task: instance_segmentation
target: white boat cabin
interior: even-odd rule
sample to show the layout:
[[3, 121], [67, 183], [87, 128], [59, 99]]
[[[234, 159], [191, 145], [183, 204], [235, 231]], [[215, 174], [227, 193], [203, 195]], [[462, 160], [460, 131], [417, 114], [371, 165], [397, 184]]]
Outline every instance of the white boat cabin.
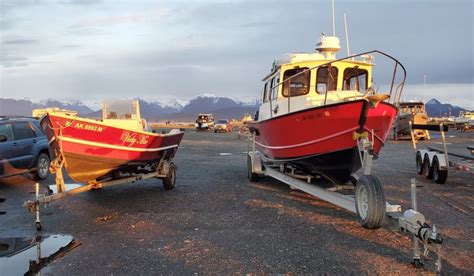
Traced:
[[349, 59], [336, 61], [335, 53], [340, 49], [338, 37], [327, 37], [323, 36], [314, 53], [296, 53], [288, 54], [273, 63], [271, 73], [263, 79], [264, 85], [261, 99], [262, 103], [259, 110], [258, 119], [260, 121], [283, 115], [288, 113], [323, 105], [359, 99], [365, 95], [372, 84], [372, 56], [362, 56], [361, 60]]

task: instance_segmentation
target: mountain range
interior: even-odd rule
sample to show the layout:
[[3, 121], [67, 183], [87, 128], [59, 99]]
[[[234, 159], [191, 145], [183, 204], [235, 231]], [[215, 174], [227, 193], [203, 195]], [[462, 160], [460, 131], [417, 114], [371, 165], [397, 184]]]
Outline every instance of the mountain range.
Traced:
[[[152, 120], [171, 120], [194, 121], [198, 113], [213, 113], [216, 118], [225, 118], [229, 119], [234, 118], [240, 119], [246, 113], [254, 114], [258, 107], [258, 103], [245, 103], [225, 97], [205, 96], [199, 96], [189, 101], [184, 107], [175, 100], [162, 101], [160, 102], [156, 101], [150, 102], [139, 98], [142, 117]], [[50, 99], [36, 103], [26, 99], [18, 99], [0, 98], [0, 115], [8, 115], [31, 116], [32, 110], [37, 109], [51, 107], [58, 107], [64, 109], [73, 110], [78, 112], [80, 116], [89, 117], [101, 117], [102, 111], [100, 110], [94, 111], [83, 103], [79, 101], [74, 101], [68, 100], [62, 101]]]
[[[245, 103], [225, 97], [207, 96], [198, 96], [183, 106], [175, 100], [161, 101], [162, 102], [155, 101], [151, 102], [140, 99], [140, 105], [142, 117], [155, 121], [161, 120], [190, 121], [194, 121], [198, 113], [213, 113], [216, 118], [225, 118], [229, 119], [236, 118], [240, 118], [246, 113], [254, 114], [260, 104], [256, 101], [252, 103]], [[13, 115], [30, 116], [33, 109], [52, 107], [58, 107], [63, 109], [74, 110], [78, 112], [81, 116], [92, 117], [101, 117], [101, 110], [95, 111], [80, 101], [74, 100], [61, 100], [49, 99], [35, 103], [27, 99], [18, 99], [0, 98], [0, 115]], [[459, 112], [465, 109], [460, 107], [441, 102], [434, 98], [426, 102], [426, 109], [429, 116], [437, 117], [446, 116], [459, 116]]]
[[450, 104], [445, 103], [441, 103], [441, 102], [434, 98], [433, 98], [425, 103], [425, 107], [427, 114], [431, 117], [456, 116], [455, 117], [459, 116], [460, 112], [466, 110], [458, 106], [454, 106]]

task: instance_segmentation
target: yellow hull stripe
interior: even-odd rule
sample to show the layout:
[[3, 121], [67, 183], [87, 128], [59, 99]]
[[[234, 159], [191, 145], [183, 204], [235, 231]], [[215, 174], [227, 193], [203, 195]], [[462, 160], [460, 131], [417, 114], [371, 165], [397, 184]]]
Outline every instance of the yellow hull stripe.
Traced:
[[97, 142], [87, 141], [81, 139], [77, 139], [68, 137], [60, 137], [60, 140], [78, 144], [107, 148], [112, 149], [140, 152], [156, 152], [164, 150], [173, 148], [178, 147], [178, 144], [157, 148], [139, 148], [127, 146], [121, 146], [113, 145], [102, 143]]

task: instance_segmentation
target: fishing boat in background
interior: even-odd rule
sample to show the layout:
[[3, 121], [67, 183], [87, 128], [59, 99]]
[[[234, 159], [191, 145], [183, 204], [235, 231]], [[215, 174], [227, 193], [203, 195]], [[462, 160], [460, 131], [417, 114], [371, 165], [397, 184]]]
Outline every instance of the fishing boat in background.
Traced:
[[454, 120], [454, 125], [457, 130], [463, 131], [468, 130], [474, 128], [474, 112], [470, 111], [461, 111], [458, 118], [457, 116]]
[[[393, 130], [394, 140], [397, 140], [404, 137], [411, 139], [410, 128], [410, 123], [420, 125], [424, 125], [428, 124], [429, 118], [426, 112], [425, 108], [425, 104], [422, 102], [400, 102], [398, 105], [399, 109], [398, 114], [394, 122]], [[415, 139], [430, 139], [430, 136], [428, 130], [422, 130], [418, 129], [413, 132]]]
[[46, 114], [41, 120], [41, 125], [49, 139], [53, 148], [64, 160], [64, 166], [70, 177], [75, 181], [85, 183], [93, 183], [105, 178], [117, 178], [118, 174], [129, 173], [136, 173], [157, 170], [160, 162], [171, 160], [175, 155], [184, 133], [178, 130], [173, 130], [165, 134], [158, 134], [152, 132], [145, 119], [141, 118], [140, 109], [138, 100], [118, 100], [108, 103], [103, 103], [102, 120], [96, 120], [78, 117], [77, 113], [54, 109], [46, 110]]
[[[322, 176], [335, 182], [342, 183], [348, 181], [351, 175], [361, 167], [361, 151], [358, 147], [358, 138], [367, 137], [372, 144], [371, 152], [377, 157], [386, 140], [397, 112], [397, 107], [406, 78], [405, 70], [402, 64], [392, 57], [380, 51], [373, 51], [351, 56], [341, 59], [336, 59], [336, 52], [340, 49], [339, 38], [322, 35], [321, 42], [317, 44], [316, 53], [291, 53], [274, 62], [268, 75], [263, 78], [262, 104], [254, 121], [248, 123], [255, 136], [255, 146], [263, 160], [276, 164], [289, 164], [309, 174]], [[388, 75], [389, 83], [387, 92], [382, 93], [373, 89], [374, 81], [374, 55], [379, 55], [391, 61], [394, 66]]]

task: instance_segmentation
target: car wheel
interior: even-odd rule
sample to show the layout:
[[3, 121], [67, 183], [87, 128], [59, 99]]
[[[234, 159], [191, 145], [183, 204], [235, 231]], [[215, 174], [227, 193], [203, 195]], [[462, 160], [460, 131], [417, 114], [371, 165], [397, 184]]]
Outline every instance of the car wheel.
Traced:
[[45, 153], [41, 153], [38, 157], [37, 161], [36, 162], [35, 173], [34, 171], [33, 175], [36, 180], [42, 180], [46, 179], [49, 175], [50, 160], [49, 156]]

